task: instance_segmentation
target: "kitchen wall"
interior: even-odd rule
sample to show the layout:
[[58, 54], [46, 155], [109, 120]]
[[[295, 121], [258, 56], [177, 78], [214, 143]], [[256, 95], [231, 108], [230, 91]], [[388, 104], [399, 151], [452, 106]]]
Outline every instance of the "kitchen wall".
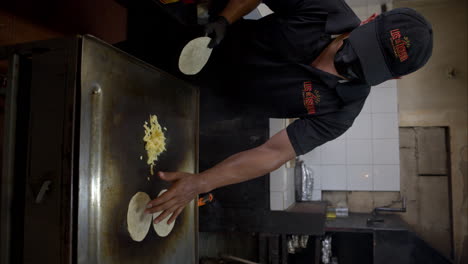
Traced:
[[[391, 80], [373, 88], [369, 97], [361, 113], [356, 120], [352, 128], [336, 140], [327, 143], [300, 157], [312, 171], [314, 178], [314, 189], [312, 193], [315, 200], [320, 200], [322, 196], [322, 190], [331, 191], [329, 190], [340, 191], [346, 190], [353, 191], [398, 191], [400, 187], [398, 128], [397, 85], [396, 80]], [[286, 165], [281, 167], [270, 175], [271, 210], [282, 210], [288, 208], [293, 202], [293, 171]], [[373, 14], [381, 12], [381, 5], [387, 1], [355, 0], [347, 3], [353, 4], [352, 8], [361, 20], [365, 20]], [[288, 125], [288, 121], [270, 119], [271, 135]], [[268, 10], [263, 5], [259, 7], [260, 15], [270, 14]], [[391, 3], [387, 3], [388, 8], [391, 8]]]
[[[416, 9], [431, 21], [434, 31], [434, 47], [433, 56], [427, 65], [419, 71], [397, 81], [397, 93], [399, 137], [400, 167], [400, 191], [350, 191], [343, 188], [343, 191], [324, 191], [321, 199], [329, 201], [330, 205], [335, 206], [339, 203], [346, 203], [352, 212], [371, 212], [374, 207], [388, 205], [404, 196], [408, 198], [408, 212], [401, 215], [423, 239], [446, 256], [450, 257], [453, 251], [454, 263], [468, 263], [468, 122], [467, 41], [467, 0], [413, 0], [411, 1], [395, 1], [388, 4], [388, 9], [395, 7], [411, 7]], [[448, 176], [425, 177], [420, 175], [421, 166], [420, 153], [417, 144], [429, 146], [434, 145], [433, 139], [427, 138], [418, 139], [417, 131], [433, 127], [442, 127], [447, 130], [448, 150]], [[380, 5], [374, 1], [348, 0], [361, 20], [380, 10]], [[434, 154], [444, 155], [440, 149], [433, 148]], [[399, 207], [400, 203], [393, 206]]]
[[[448, 128], [448, 137], [450, 152], [449, 158], [450, 180], [449, 184], [452, 216], [451, 222], [453, 230], [453, 244], [455, 256], [455, 263], [468, 263], [468, 104], [468, 82], [467, 77], [468, 43], [467, 39], [468, 31], [468, 8], [466, 0], [413, 0], [411, 1], [394, 1], [394, 7], [412, 7], [419, 11], [432, 23], [434, 32], [434, 46], [433, 55], [427, 66], [421, 70], [398, 81], [399, 118], [401, 127], [422, 126], [426, 127], [435, 126], [443, 126]], [[431, 200], [436, 201], [444, 196], [444, 188], [435, 181], [427, 183], [411, 191], [422, 196], [419, 200]], [[427, 210], [421, 214], [421, 218], [436, 219], [442, 213], [435, 210]], [[427, 226], [420, 232], [425, 232], [432, 227]], [[416, 220], [413, 225], [419, 226]], [[407, 169], [402, 167], [402, 173]], [[436, 240], [437, 236], [430, 239]]]
[[397, 102], [397, 89], [395, 80], [390, 80], [372, 88], [369, 96], [361, 112], [354, 122], [351, 128], [341, 136], [316, 148], [310, 152], [300, 157], [306, 163], [313, 173], [315, 182], [314, 188], [326, 191], [332, 190], [365, 191], [400, 191], [400, 175], [399, 144]]
[[[400, 176], [401, 195], [408, 198], [408, 212], [401, 215], [425, 241], [450, 258], [453, 249], [455, 263], [468, 263], [468, 149], [467, 142], [468, 138], [467, 51], [467, 0], [417, 0], [415, 1], [393, 1], [394, 7], [411, 7], [417, 9], [432, 23], [434, 31], [434, 49], [432, 58], [423, 69], [397, 81], [400, 135]], [[419, 127], [446, 127], [448, 131], [449, 152], [449, 177], [419, 177], [418, 153], [415, 145], [415, 130]], [[401, 197], [399, 192], [355, 192], [323, 192], [323, 199], [334, 205], [345, 200], [352, 212], [370, 212], [374, 207], [390, 204]], [[360, 17], [365, 17], [366, 6], [353, 7]], [[425, 139], [427, 145], [435, 144], [430, 140]], [[372, 8], [366, 7], [369, 15]]]

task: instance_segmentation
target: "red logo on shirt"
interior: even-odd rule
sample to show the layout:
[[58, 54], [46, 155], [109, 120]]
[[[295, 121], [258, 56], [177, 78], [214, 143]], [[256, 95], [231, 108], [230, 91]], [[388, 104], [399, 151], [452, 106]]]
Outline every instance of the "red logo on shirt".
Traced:
[[312, 82], [310, 81], [305, 81], [303, 87], [303, 101], [308, 114], [315, 114], [316, 112], [316, 106], [320, 101], [320, 95], [318, 91], [317, 90], [313, 90]]
[[390, 31], [391, 39], [391, 43], [394, 51], [395, 57], [399, 58], [400, 62], [406, 61], [409, 58], [407, 49], [411, 46], [410, 41], [408, 37], [402, 37], [401, 33], [399, 29], [395, 29]]

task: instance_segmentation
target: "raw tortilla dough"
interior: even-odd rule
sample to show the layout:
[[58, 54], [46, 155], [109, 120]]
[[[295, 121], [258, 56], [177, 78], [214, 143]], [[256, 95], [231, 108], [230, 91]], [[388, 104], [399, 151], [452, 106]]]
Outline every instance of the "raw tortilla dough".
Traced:
[[[153, 227], [157, 234], [162, 237], [166, 237], [172, 230], [174, 226], [175, 222], [175, 221], [168, 225], [167, 222], [170, 218], [172, 215], [171, 213], [170, 215], [165, 218], [165, 219], [161, 221], [157, 224], [153, 224]], [[153, 220], [157, 218], [162, 212], [158, 212], [153, 214]], [[167, 191], [167, 189], [163, 189], [159, 194], [158, 197], [162, 195], [163, 193]]]
[[128, 231], [132, 239], [139, 242], [143, 240], [147, 234], [151, 225], [152, 221], [152, 214], [145, 214], [144, 212], [148, 203], [151, 199], [146, 193], [142, 192], [137, 192], [131, 199], [128, 207], [127, 216], [127, 225]]
[[180, 55], [179, 60], [179, 68], [181, 72], [187, 75], [194, 75], [201, 71], [206, 64], [211, 54], [212, 49], [207, 47], [212, 38], [209, 37], [200, 37], [190, 41], [183, 49]]

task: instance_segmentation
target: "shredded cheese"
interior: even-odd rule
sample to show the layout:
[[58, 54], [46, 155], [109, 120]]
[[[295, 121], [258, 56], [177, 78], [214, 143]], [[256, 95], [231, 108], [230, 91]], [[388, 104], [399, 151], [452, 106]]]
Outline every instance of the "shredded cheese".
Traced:
[[166, 150], [165, 145], [165, 141], [166, 139], [164, 134], [159, 123], [156, 115], [150, 115], [149, 126], [147, 121], [144, 125], [145, 132], [145, 136], [142, 138], [145, 143], [145, 148], [147, 152], [148, 159], [147, 160], [147, 164], [150, 165], [150, 172], [152, 176], [154, 174], [153, 169], [155, 163], [158, 159], [159, 155]]

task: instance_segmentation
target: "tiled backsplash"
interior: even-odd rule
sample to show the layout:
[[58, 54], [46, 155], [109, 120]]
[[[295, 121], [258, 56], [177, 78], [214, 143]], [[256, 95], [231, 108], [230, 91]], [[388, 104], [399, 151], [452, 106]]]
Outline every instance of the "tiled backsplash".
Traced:
[[[372, 88], [369, 96], [360, 114], [356, 119], [352, 127], [344, 134], [333, 141], [327, 143], [300, 157], [313, 172], [314, 181], [313, 200], [321, 200], [321, 190], [379, 191], [399, 191], [400, 187], [399, 143], [398, 126], [398, 112], [396, 80], [391, 80]], [[294, 203], [294, 170], [283, 166], [270, 174], [270, 201], [272, 210], [284, 210]], [[388, 10], [392, 9], [392, 1], [382, 0], [350, 0], [347, 1], [361, 20], [365, 20], [374, 13], [380, 13], [380, 5], [386, 3]], [[270, 119], [270, 135], [274, 134], [287, 126], [287, 121], [282, 119]], [[272, 12], [263, 4], [258, 9], [257, 16], [264, 16]]]
[[[274, 171], [270, 173], [270, 206], [271, 210], [282, 210], [286, 209], [290, 206], [295, 202], [294, 168], [286, 168], [286, 165], [282, 165], [281, 167]], [[286, 127], [287, 125], [287, 119], [270, 119], [270, 137]]]
[[317, 148], [301, 157], [305, 162], [320, 178], [322, 190], [378, 191], [399, 191], [399, 165], [398, 114], [396, 81], [392, 80], [372, 88], [363, 110], [352, 126], [344, 135]]

